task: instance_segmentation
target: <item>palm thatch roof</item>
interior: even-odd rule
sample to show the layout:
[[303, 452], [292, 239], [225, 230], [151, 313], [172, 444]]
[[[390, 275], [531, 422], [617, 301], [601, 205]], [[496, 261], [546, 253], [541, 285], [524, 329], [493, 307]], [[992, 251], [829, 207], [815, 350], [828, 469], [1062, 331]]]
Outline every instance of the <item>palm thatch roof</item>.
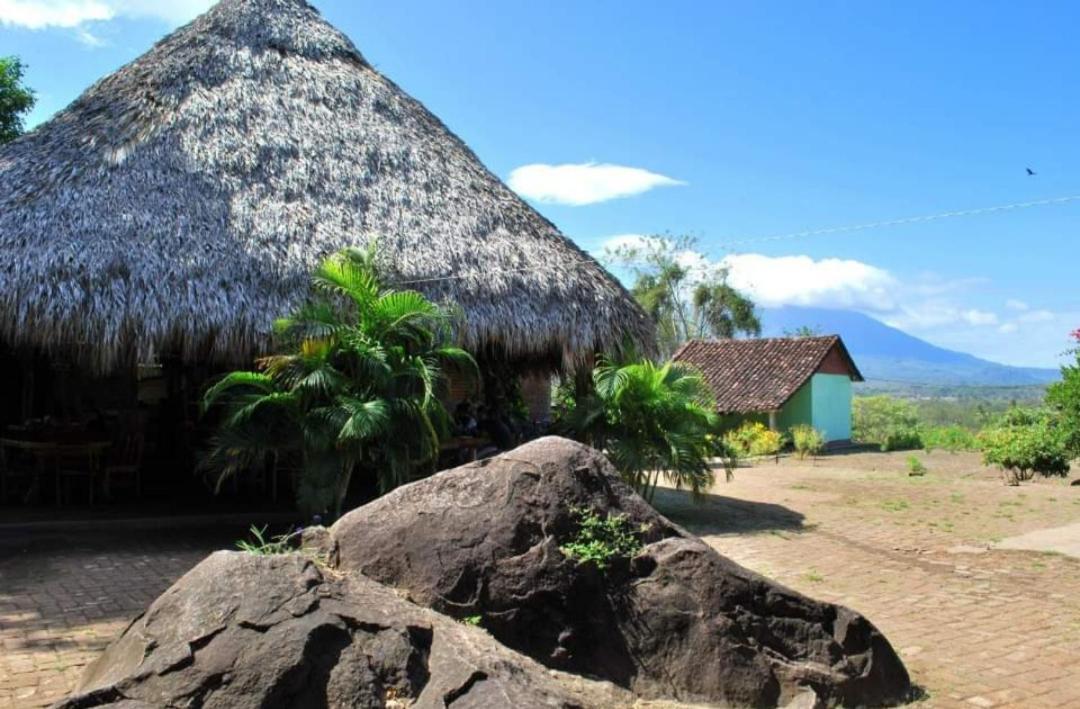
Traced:
[[375, 237], [391, 280], [461, 306], [466, 317], [459, 336], [464, 347], [571, 364], [588, 353], [650, 338], [649, 322], [618, 282], [487, 170], [469, 148], [424, 107], [372, 67], [347, 38], [302, 0], [223, 0], [210, 11], [162, 40], [146, 54], [98, 83], [44, 125], [0, 150], [0, 338], [14, 345], [77, 349], [83, 361], [107, 370], [125, 357], [175, 349], [188, 358], [244, 359], [266, 346], [272, 321], [304, 297], [309, 271], [322, 257], [344, 246], [363, 246]]

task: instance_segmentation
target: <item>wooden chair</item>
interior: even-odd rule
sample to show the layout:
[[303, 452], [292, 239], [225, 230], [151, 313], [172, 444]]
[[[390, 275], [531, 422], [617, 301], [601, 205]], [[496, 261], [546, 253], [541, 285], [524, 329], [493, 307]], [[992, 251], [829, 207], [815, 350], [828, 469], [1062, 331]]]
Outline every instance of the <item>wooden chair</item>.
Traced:
[[112, 445], [103, 465], [103, 488], [106, 499], [111, 498], [113, 482], [127, 479], [134, 489], [136, 498], [141, 498], [141, 473], [145, 442], [145, 432], [140, 420], [137, 420], [129, 425], [120, 427], [113, 437]]
[[95, 501], [95, 492], [102, 468], [102, 458], [108, 445], [103, 443], [99, 444], [77, 445], [72, 446], [60, 445], [42, 454], [44, 459], [51, 459], [55, 467], [56, 485], [56, 501], [58, 505], [70, 503], [73, 486], [80, 481], [86, 482], [88, 504], [92, 506]]

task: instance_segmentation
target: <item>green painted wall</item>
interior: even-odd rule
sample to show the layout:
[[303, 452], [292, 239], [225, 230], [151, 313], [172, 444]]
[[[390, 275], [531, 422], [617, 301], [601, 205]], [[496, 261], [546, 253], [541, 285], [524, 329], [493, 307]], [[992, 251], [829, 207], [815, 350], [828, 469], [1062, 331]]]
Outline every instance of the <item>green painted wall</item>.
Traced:
[[[819, 373], [813, 375], [786, 404], [776, 417], [779, 432], [786, 433], [794, 426], [800, 424], [809, 424], [821, 431], [826, 442], [851, 439], [852, 383], [848, 375], [823, 374]], [[769, 421], [768, 413], [745, 415], [728, 415], [721, 418], [723, 430], [733, 429], [748, 421], [758, 421], [767, 425]]]
[[812, 392], [812, 379], [798, 390], [785, 405], [777, 417], [777, 424], [780, 431], [786, 433], [794, 426], [800, 424], [812, 424], [812, 407], [813, 403]]
[[843, 375], [818, 373], [813, 375], [809, 384], [811, 390], [812, 410], [812, 425], [823, 433], [826, 442], [851, 439], [852, 393], [852, 383], [849, 376]]

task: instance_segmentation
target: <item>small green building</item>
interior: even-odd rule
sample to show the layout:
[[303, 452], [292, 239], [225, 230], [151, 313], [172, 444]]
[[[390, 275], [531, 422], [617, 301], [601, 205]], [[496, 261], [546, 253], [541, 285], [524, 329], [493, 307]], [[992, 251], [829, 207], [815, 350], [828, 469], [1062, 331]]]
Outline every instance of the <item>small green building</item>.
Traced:
[[730, 418], [733, 427], [746, 420], [759, 420], [778, 431], [786, 431], [798, 424], [809, 424], [822, 432], [826, 442], [834, 445], [850, 441], [852, 420], [852, 383], [864, 380], [839, 335], [821, 337], [773, 338], [709, 341], [694, 340], [683, 345], [674, 355], [675, 360], [697, 366], [717, 398], [719, 413]]

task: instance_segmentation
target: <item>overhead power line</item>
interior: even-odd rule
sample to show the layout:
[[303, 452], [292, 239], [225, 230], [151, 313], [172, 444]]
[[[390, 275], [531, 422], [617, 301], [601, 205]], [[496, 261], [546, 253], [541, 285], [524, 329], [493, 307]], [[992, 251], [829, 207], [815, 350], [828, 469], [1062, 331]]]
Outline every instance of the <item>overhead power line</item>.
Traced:
[[[1009, 204], [893, 219], [765, 236], [725, 239], [718, 247], [729, 252], [730, 247], [826, 235], [929, 222], [954, 218], [1025, 209], [1034, 207], [1065, 204], [1080, 201], [1080, 194]], [[393, 285], [416, 285], [446, 281], [489, 278], [491, 275], [513, 273], [547, 272], [594, 263], [593, 259], [576, 259], [567, 263], [504, 269], [489, 269], [396, 281]]]
[[719, 245], [723, 249], [735, 246], [841, 233], [927, 222], [960, 217], [1023, 209], [1040, 206], [1055, 205], [1080, 201], [1080, 194], [1061, 197], [1044, 199], [1010, 204], [908, 217], [849, 225], [773, 235], [732, 239], [726, 239]]

